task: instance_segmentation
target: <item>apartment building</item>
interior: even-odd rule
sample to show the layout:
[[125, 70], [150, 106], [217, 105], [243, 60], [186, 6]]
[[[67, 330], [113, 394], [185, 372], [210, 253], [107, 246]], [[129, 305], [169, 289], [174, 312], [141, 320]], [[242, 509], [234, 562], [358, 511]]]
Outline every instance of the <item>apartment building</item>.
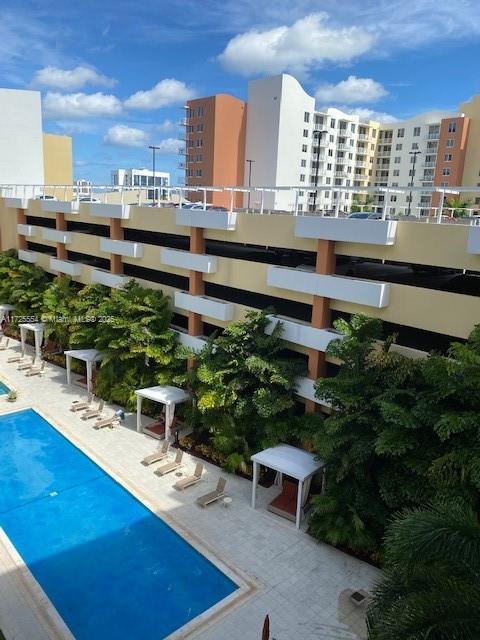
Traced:
[[[476, 186], [480, 180], [480, 162], [478, 147], [475, 142], [480, 137], [480, 97], [474, 98], [460, 107], [459, 113], [429, 112], [392, 124], [385, 124], [351, 115], [333, 107], [317, 108], [313, 97], [306, 93], [297, 80], [287, 73], [272, 77], [254, 80], [248, 83], [248, 102], [242, 105], [242, 122], [245, 126], [245, 135], [219, 136], [216, 145], [211, 141], [206, 144], [207, 129], [211, 136], [217, 128], [214, 104], [218, 101], [237, 101], [230, 96], [218, 96], [187, 102], [186, 137], [187, 161], [180, 166], [186, 169], [185, 185], [206, 186], [242, 185], [248, 187], [271, 185], [282, 188], [271, 192], [254, 191], [244, 195], [242, 205], [247, 208], [302, 212], [315, 210], [344, 213], [350, 211], [355, 194], [344, 187], [358, 187], [360, 195], [363, 188], [374, 187], [389, 191], [375, 195], [372, 207], [385, 209], [392, 215], [410, 213], [424, 215], [433, 214], [441, 196], [432, 194], [433, 187]], [[208, 201], [229, 207], [228, 195], [210, 192]], [[220, 173], [228, 164], [229, 157], [237, 172]], [[398, 187], [412, 186], [412, 191], [398, 191]], [[235, 196], [235, 206], [240, 206], [240, 196]], [[231, 116], [225, 120], [235, 123], [235, 119]], [[239, 119], [233, 129], [239, 130]], [[315, 193], [314, 186], [322, 188]]]
[[0, 227], [1, 249], [17, 248], [21, 259], [36, 264], [52, 274], [65, 273], [83, 283], [97, 283], [116, 288], [134, 277], [144, 286], [159, 289], [171, 297], [175, 308], [173, 324], [182, 343], [200, 349], [209, 333], [222, 330], [229, 322], [244, 318], [247, 310], [273, 308], [272, 323], [282, 322], [287, 352], [296, 352], [305, 362], [305, 373], [298, 381], [298, 399], [309, 411], [320, 408], [315, 399], [313, 382], [319, 376], [334, 376], [339, 364], [324, 355], [329, 342], [339, 336], [332, 331], [333, 320], [360, 313], [383, 320], [387, 332], [398, 333], [398, 349], [417, 358], [430, 349], [443, 351], [452, 339], [464, 340], [480, 318], [480, 226], [458, 223], [429, 224], [421, 222], [382, 220], [366, 221], [342, 218], [281, 214], [273, 216], [254, 213], [164, 208], [161, 216], [152, 214], [151, 208], [124, 204], [82, 203], [77, 211], [72, 202], [0, 198]]
[[[135, 168], [123, 169], [119, 168], [111, 171], [111, 184], [115, 187], [133, 187], [148, 188], [147, 193], [147, 198], [151, 200], [155, 198], [156, 200], [167, 198], [167, 190], [164, 188], [170, 186], [170, 172], [155, 171], [155, 177], [152, 171], [144, 168], [136, 169]], [[155, 181], [155, 195], [153, 188]]]
[[91, 196], [92, 190], [92, 181], [85, 179], [75, 179], [73, 183], [73, 190], [74, 194], [81, 197], [86, 196], [84, 197]]
[[[185, 107], [185, 116], [180, 123], [183, 130], [181, 135], [184, 145], [179, 151], [182, 157], [179, 167], [185, 172], [185, 184], [194, 187], [224, 185], [238, 186], [243, 184], [245, 159], [245, 139], [246, 105], [244, 101], [226, 94], [217, 95], [188, 101]], [[241, 194], [232, 195], [225, 192], [210, 191], [207, 195], [208, 203], [229, 208], [233, 196], [233, 204], [236, 208], [241, 205]], [[187, 195], [192, 202], [203, 200], [203, 194], [193, 189]]]

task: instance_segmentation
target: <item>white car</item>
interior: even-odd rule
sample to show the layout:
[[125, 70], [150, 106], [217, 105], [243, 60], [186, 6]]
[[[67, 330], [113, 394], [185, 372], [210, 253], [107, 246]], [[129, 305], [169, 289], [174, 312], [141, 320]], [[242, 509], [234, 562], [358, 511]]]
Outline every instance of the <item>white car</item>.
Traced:
[[57, 201], [57, 199], [56, 197], [51, 195], [47, 195], [43, 194], [44, 195], [39, 195], [34, 198], [37, 200], [42, 200]]
[[79, 197], [79, 202], [82, 203], [88, 202], [92, 203], [96, 203], [100, 202], [100, 200], [94, 197], [89, 196], [85, 196], [80, 198]]

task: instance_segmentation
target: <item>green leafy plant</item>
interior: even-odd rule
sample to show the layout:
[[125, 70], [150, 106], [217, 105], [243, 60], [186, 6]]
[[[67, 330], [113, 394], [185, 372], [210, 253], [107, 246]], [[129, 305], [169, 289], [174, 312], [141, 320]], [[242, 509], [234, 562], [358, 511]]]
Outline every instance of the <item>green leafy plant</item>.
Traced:
[[480, 525], [477, 514], [461, 499], [439, 503], [431, 507], [417, 510], [405, 510], [392, 521], [388, 529], [385, 542], [386, 556], [386, 566], [382, 580], [376, 588], [368, 612], [369, 640], [423, 640], [427, 638], [438, 640], [473, 640], [480, 636]]
[[457, 218], [460, 217], [468, 217], [471, 213], [467, 210], [472, 207], [472, 201], [463, 199], [460, 197], [451, 197], [446, 199], [444, 205], [444, 209], [451, 209], [453, 217]]
[[[278, 443], [286, 432], [286, 417], [292, 414], [294, 403], [295, 377], [304, 371], [304, 366], [299, 359], [285, 357], [282, 353], [284, 347], [281, 324], [276, 326], [270, 336], [264, 332], [269, 322], [266, 312], [250, 312], [244, 321], [232, 323], [226, 327], [222, 335], [209, 340], [205, 348], [196, 356], [195, 367], [188, 376], [180, 378], [180, 382], [188, 384], [194, 393], [200, 418], [200, 430], [206, 430], [211, 436], [213, 446], [225, 456], [225, 467], [232, 471], [238, 469], [246, 471], [250, 455], [267, 444]], [[185, 357], [194, 355], [186, 352]]]
[[45, 290], [43, 295], [42, 318], [41, 318], [45, 325], [44, 333], [47, 339], [53, 340], [60, 351], [63, 351], [68, 348], [70, 341], [70, 335], [73, 318], [73, 303], [77, 296], [79, 285], [71, 280], [70, 276], [64, 275], [60, 275], [55, 278]]

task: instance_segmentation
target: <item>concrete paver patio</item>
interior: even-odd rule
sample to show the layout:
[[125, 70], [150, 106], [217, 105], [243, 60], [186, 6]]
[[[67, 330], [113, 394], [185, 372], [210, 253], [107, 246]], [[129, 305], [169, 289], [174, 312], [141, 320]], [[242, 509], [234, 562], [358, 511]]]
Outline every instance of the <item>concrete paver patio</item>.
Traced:
[[[129, 414], [121, 427], [97, 431], [69, 410], [72, 400], [83, 398], [86, 394], [78, 385], [67, 386], [65, 370], [47, 363], [45, 376], [28, 378], [7, 360], [18, 347], [0, 352], [1, 380], [18, 391], [18, 401], [14, 404], [7, 403], [6, 396], [0, 396], [0, 413], [30, 407], [38, 408], [65, 435], [157, 511], [186, 538], [191, 534], [225, 565], [239, 572], [254, 588], [240, 603], [184, 637], [206, 640], [256, 640], [260, 638], [263, 619], [267, 612], [270, 616], [272, 637], [278, 640], [357, 640], [365, 637], [364, 612], [349, 601], [348, 596], [355, 589], [369, 589], [380, 574], [375, 568], [330, 547], [316, 542], [303, 531], [297, 531], [294, 525], [266, 511], [265, 506], [279, 489], [258, 487], [257, 510], [250, 509], [251, 482], [234, 476], [227, 475], [227, 493], [232, 499], [231, 507], [225, 508], [219, 503], [202, 510], [195, 503], [195, 497], [213, 489], [222, 471], [207, 463], [204, 479], [196, 486], [181, 493], [172, 488], [176, 476], [159, 477], [138, 462], [158, 447], [158, 441], [135, 431], [135, 415]], [[17, 577], [0, 554], [0, 627], [8, 640], [45, 640], [52, 637]], [[197, 460], [185, 454], [184, 474], [191, 474]]]

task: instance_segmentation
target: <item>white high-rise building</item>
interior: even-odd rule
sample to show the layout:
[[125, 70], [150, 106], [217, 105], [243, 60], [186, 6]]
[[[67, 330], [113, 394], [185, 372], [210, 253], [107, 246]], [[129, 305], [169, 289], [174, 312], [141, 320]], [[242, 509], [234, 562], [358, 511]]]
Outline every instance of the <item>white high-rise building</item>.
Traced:
[[[319, 111], [315, 110], [315, 99], [306, 93], [296, 79], [289, 75], [281, 75], [249, 82], [245, 152], [246, 168], [244, 185], [265, 186], [299, 186], [298, 195], [292, 190], [265, 194], [264, 205], [267, 209], [293, 211], [298, 197], [297, 207], [299, 211], [318, 209], [348, 211], [351, 205], [351, 193], [341, 191], [341, 187], [366, 186], [371, 176], [376, 139], [379, 123], [372, 121], [361, 121], [359, 116], [347, 114], [335, 108]], [[260, 201], [260, 194], [252, 194], [251, 205], [258, 208]], [[320, 191], [315, 196], [311, 189], [316, 185], [331, 188]]]
[[[371, 186], [395, 187], [402, 186], [424, 187], [430, 191], [413, 191], [410, 206], [411, 213], [428, 215], [431, 200], [431, 189], [434, 183], [441, 124], [442, 119], [454, 117], [454, 114], [434, 112], [419, 115], [411, 119], [397, 122], [387, 125], [381, 125], [376, 153], [374, 161], [374, 169]], [[388, 200], [387, 204], [388, 212], [394, 214], [408, 212], [410, 198], [408, 194], [396, 194], [392, 192], [387, 195]], [[385, 196], [376, 196], [377, 204], [383, 204]]]
[[39, 185], [44, 183], [44, 163], [41, 101], [40, 92], [34, 91], [7, 89], [0, 89], [0, 184], [16, 184]]
[[[128, 169], [118, 169], [111, 171], [111, 184], [115, 187], [136, 187], [148, 189], [147, 194], [147, 199], [153, 199], [154, 194], [152, 189], [154, 180], [153, 171], [143, 168], [139, 169], [132, 168]], [[166, 199], [167, 192], [162, 188], [170, 186], [170, 172], [155, 171], [155, 199]]]

